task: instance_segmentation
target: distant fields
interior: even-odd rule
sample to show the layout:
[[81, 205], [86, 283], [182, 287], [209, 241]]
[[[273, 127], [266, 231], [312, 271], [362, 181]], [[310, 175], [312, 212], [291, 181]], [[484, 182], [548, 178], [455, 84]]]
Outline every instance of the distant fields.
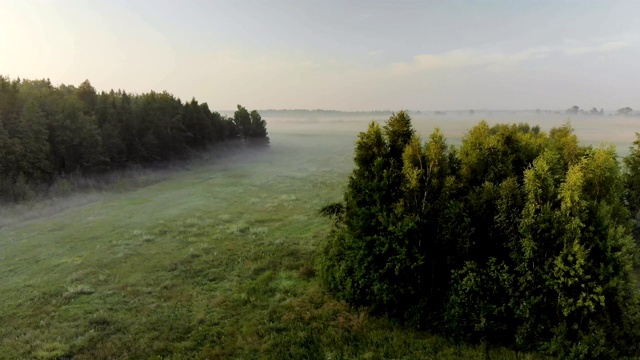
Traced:
[[[247, 151], [167, 175], [139, 189], [115, 193], [86, 194], [80, 206], [66, 208], [61, 199], [54, 207], [65, 210], [28, 221], [19, 221], [0, 230], [0, 359], [215, 359], [219, 358], [410, 359], [483, 359], [489, 353], [492, 359], [538, 359], [535, 355], [518, 354], [505, 350], [458, 344], [404, 327], [388, 319], [372, 317], [365, 309], [351, 309], [325, 292], [315, 275], [314, 258], [318, 246], [330, 228], [330, 221], [316, 215], [320, 206], [340, 199], [352, 165], [352, 151], [357, 132], [366, 128], [366, 118], [345, 123], [292, 125], [267, 119], [272, 141], [271, 150], [261, 153]], [[633, 129], [608, 139], [621, 127], [601, 128], [604, 139], [625, 149], [633, 139]], [[464, 130], [442, 126], [447, 135], [460, 138]], [[432, 123], [421, 126], [417, 118], [416, 126], [426, 137]], [[597, 130], [581, 130], [577, 120], [573, 121], [579, 135]], [[5, 211], [3, 216], [22, 216]], [[465, 123], [465, 130], [473, 125], [475, 121]]]

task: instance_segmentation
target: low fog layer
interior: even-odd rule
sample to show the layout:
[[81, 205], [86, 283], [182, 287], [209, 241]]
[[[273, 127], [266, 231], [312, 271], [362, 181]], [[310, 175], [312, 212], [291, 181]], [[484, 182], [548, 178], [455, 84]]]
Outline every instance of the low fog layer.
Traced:
[[[486, 120], [491, 125], [498, 123], [518, 123], [525, 122], [532, 126], [539, 125], [543, 131], [548, 131], [554, 127], [558, 127], [569, 121], [580, 141], [589, 145], [610, 144], [615, 145], [620, 156], [628, 153], [628, 148], [635, 139], [635, 132], [640, 130], [640, 118], [636, 117], [616, 116], [598, 116], [549, 113], [497, 111], [493, 112], [475, 111], [476, 112], [461, 111], [439, 114], [432, 112], [411, 112], [414, 127], [423, 138], [427, 137], [435, 127], [439, 127], [451, 143], [457, 144], [468, 130], [482, 120]], [[372, 120], [382, 123], [388, 118], [390, 114], [384, 113], [339, 113], [332, 115], [323, 115], [316, 112], [310, 112], [308, 116], [298, 117], [291, 116], [286, 112], [279, 112], [271, 115], [267, 118], [270, 133], [307, 134], [337, 134], [357, 136], [359, 132], [366, 130], [368, 122]]]
[[271, 135], [273, 144], [267, 149], [248, 147], [241, 149], [235, 147], [227, 150], [223, 147], [216, 147], [210, 151], [198, 154], [186, 161], [180, 161], [153, 168], [137, 168], [115, 172], [100, 176], [72, 178], [55, 185], [66, 190], [58, 197], [37, 199], [31, 202], [0, 206], [0, 228], [52, 216], [64, 216], [67, 211], [96, 202], [107, 202], [117, 197], [131, 197], [140, 189], [152, 186], [162, 186], [162, 183], [180, 179], [187, 179], [194, 181], [206, 181], [216, 177], [233, 176], [232, 173], [239, 171], [258, 178], [262, 181], [284, 181], [291, 178], [317, 174], [334, 177], [338, 182], [351, 170], [353, 145], [356, 138], [356, 132], [326, 133], [308, 131], [298, 134], [282, 131], [277, 131]]
[[118, 170], [104, 175], [84, 176], [70, 176], [57, 181], [53, 186], [58, 196], [37, 197], [32, 201], [13, 204], [5, 204], [0, 207], [0, 229], [7, 226], [41, 218], [53, 216], [64, 216], [65, 211], [96, 202], [106, 202], [116, 197], [128, 197], [139, 189], [180, 177], [192, 177], [195, 171], [209, 171], [216, 175], [223, 174], [229, 170], [249, 164], [267, 155], [261, 150], [249, 147], [242, 149], [235, 146], [231, 148], [223, 146], [217, 146], [207, 151], [195, 154], [189, 160], [178, 160], [165, 163], [151, 168], [135, 167], [124, 170]]
[[[258, 175], [267, 178], [293, 176], [303, 173], [325, 173], [329, 172], [346, 174], [352, 167], [353, 148], [359, 132], [366, 130], [369, 122], [373, 120], [382, 123], [390, 116], [385, 113], [342, 113], [324, 115], [312, 112], [307, 116], [295, 116], [285, 111], [265, 116], [272, 141], [269, 150], [263, 154], [249, 149], [236, 153], [219, 154], [215, 152], [202, 154], [185, 164], [179, 164], [158, 169], [127, 171], [109, 175], [104, 179], [88, 179], [87, 190], [60, 198], [20, 205], [6, 206], [0, 209], [0, 227], [35, 219], [60, 214], [66, 210], [97, 201], [105, 201], [114, 196], [126, 196], [128, 192], [179, 176], [191, 176], [193, 171], [202, 171], [204, 167], [214, 175], [223, 175], [229, 169], [247, 166], [256, 161], [269, 163], [268, 171], [262, 166]], [[635, 138], [635, 132], [640, 130], [640, 119], [635, 117], [613, 116], [599, 116], [556, 114], [537, 114], [533, 112], [478, 112], [449, 112], [438, 115], [432, 112], [411, 113], [414, 127], [425, 140], [436, 126], [442, 130], [451, 144], [458, 144], [468, 130], [482, 120], [486, 120], [489, 124], [526, 122], [533, 126], [538, 124], [544, 132], [570, 121], [580, 141], [586, 144], [614, 144], [620, 156], [626, 155], [629, 147]]]

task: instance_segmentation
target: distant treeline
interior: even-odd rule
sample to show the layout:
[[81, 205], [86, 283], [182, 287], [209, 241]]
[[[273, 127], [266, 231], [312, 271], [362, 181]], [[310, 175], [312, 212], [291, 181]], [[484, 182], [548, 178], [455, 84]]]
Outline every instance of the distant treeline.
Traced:
[[325, 117], [362, 116], [389, 116], [393, 113], [391, 110], [369, 111], [344, 111], [334, 110], [312, 109], [313, 110], [305, 109], [269, 109], [265, 110], [260, 110], [262, 114], [275, 117], [292, 117], [296, 118], [312, 116]]
[[[598, 109], [594, 107], [590, 110], [580, 109], [577, 105], [565, 110], [538, 109], [534, 110], [516, 110], [484, 109], [476, 109], [462, 110], [458, 109], [440, 110], [405, 110], [406, 113], [420, 115], [445, 115], [449, 114], [464, 115], [473, 115], [486, 114], [490, 115], [499, 114], [506, 114], [510, 115], [535, 113], [536, 115], [547, 114], [553, 114], [558, 115], [562, 114], [577, 115], [603, 116], [605, 115], [614, 116], [638, 116], [640, 113], [629, 107], [621, 108], [615, 111], [610, 111], [606, 112], [603, 108]], [[261, 114], [276, 117], [307, 117], [311, 116], [326, 117], [367, 116], [391, 116], [394, 112], [391, 110], [357, 111], [325, 110], [321, 109], [269, 109], [265, 110], [261, 110]]]
[[[604, 108], [599, 110], [595, 107], [588, 111], [584, 109], [580, 109], [577, 105], [575, 105], [565, 111], [566, 114], [570, 114], [577, 115], [577, 114], [584, 115], [597, 115], [601, 116], [605, 115]], [[615, 115], [622, 116], [626, 116], [633, 115], [633, 109], [629, 107], [624, 107], [616, 110]], [[609, 115], [614, 115], [614, 113], [610, 113]]]
[[53, 86], [49, 80], [14, 80], [0, 76], [0, 199], [7, 201], [22, 200], [25, 196], [23, 189], [52, 183], [59, 177], [68, 174], [100, 173], [133, 165], [146, 165], [173, 159], [182, 159], [196, 151], [230, 140], [241, 140], [254, 144], [267, 144], [269, 140], [265, 122], [257, 111], [250, 112], [240, 105], [231, 119], [210, 110], [206, 103], [199, 103], [194, 99], [188, 102], [183, 102], [167, 92], [157, 93], [130, 94], [122, 90], [97, 93], [88, 80], [76, 87], [67, 85]]
[[469, 131], [459, 147], [450, 146], [437, 128], [424, 142], [415, 132], [408, 113], [400, 112], [390, 117], [383, 127], [373, 121], [366, 132], [360, 133], [355, 149], [355, 168], [349, 178], [343, 202], [326, 206], [321, 212], [334, 218], [335, 226], [322, 251], [320, 274], [326, 285], [341, 298], [355, 305], [364, 305], [379, 313], [392, 315], [430, 331], [443, 333], [456, 339], [509, 346], [519, 350], [538, 351], [564, 359], [616, 359], [640, 354], [640, 295], [635, 271], [638, 249], [633, 237], [640, 239], [640, 134], [621, 168], [614, 147], [582, 146], [569, 124], [545, 132], [525, 124], [499, 124], [492, 127], [483, 121]]

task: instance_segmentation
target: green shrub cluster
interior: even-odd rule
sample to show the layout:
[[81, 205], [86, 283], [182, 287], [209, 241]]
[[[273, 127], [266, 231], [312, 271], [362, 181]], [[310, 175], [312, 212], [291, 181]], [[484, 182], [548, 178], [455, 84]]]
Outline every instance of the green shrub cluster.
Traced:
[[325, 208], [322, 212], [334, 216], [336, 226], [322, 250], [321, 276], [329, 288], [351, 304], [368, 306], [379, 313], [396, 317], [421, 328], [445, 334], [461, 340], [510, 346], [518, 349], [539, 351], [564, 358], [617, 358], [638, 353], [639, 327], [637, 286], [633, 275], [635, 247], [631, 234], [630, 217], [625, 201], [625, 180], [613, 147], [581, 147], [569, 123], [545, 133], [526, 124], [489, 126], [484, 120], [469, 131], [458, 148], [448, 145], [442, 133], [436, 129], [425, 143], [414, 133], [408, 113], [400, 112], [391, 116], [383, 127], [372, 122], [366, 132], [360, 133], [355, 150], [355, 168], [350, 176], [343, 203]]
[[257, 111], [250, 112], [239, 104], [233, 118], [228, 118], [210, 110], [206, 103], [199, 103], [194, 99], [185, 103], [167, 92], [157, 93], [130, 94], [122, 90], [98, 93], [87, 80], [77, 87], [65, 85], [53, 86], [49, 80], [13, 80], [0, 76], [0, 200], [21, 201], [33, 197], [33, 190], [51, 184], [58, 178], [70, 174], [81, 174], [103, 172], [135, 165], [145, 165], [173, 159], [181, 159], [197, 151], [225, 141], [242, 139], [247, 142], [262, 144], [268, 143], [266, 124]]

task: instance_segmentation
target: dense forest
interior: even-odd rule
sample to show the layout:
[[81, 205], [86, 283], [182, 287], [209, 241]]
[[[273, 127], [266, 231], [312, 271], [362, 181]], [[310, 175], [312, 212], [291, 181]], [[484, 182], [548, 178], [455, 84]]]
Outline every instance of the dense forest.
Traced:
[[182, 159], [195, 152], [229, 140], [240, 140], [245, 143], [263, 145], [269, 142], [265, 122], [257, 111], [250, 112], [239, 104], [233, 118], [228, 118], [210, 110], [207, 104], [196, 101], [183, 102], [167, 92], [157, 93], [129, 94], [123, 90], [97, 93], [88, 80], [76, 87], [65, 85], [53, 86], [49, 80], [13, 80], [0, 76], [0, 201], [19, 201], [29, 197], [35, 189], [45, 189], [60, 177], [70, 174], [96, 174], [135, 165], [147, 165], [174, 159]]
[[489, 126], [484, 120], [468, 132], [459, 148], [448, 145], [442, 133], [436, 129], [424, 143], [414, 132], [408, 113], [400, 112], [390, 117], [383, 127], [373, 121], [366, 132], [360, 133], [355, 150], [355, 168], [350, 176], [343, 202], [326, 206], [321, 212], [334, 218], [335, 227], [321, 253], [321, 276], [328, 287], [340, 297], [357, 306], [367, 306], [377, 313], [390, 315], [422, 329], [445, 334], [459, 340], [509, 346], [517, 349], [538, 351], [563, 358], [613, 359], [638, 354], [640, 324], [637, 280], [634, 273], [637, 263], [637, 246], [633, 238], [640, 196], [640, 140], [636, 141], [622, 168], [613, 147], [581, 146], [569, 123], [552, 129], [547, 133], [527, 124]]

